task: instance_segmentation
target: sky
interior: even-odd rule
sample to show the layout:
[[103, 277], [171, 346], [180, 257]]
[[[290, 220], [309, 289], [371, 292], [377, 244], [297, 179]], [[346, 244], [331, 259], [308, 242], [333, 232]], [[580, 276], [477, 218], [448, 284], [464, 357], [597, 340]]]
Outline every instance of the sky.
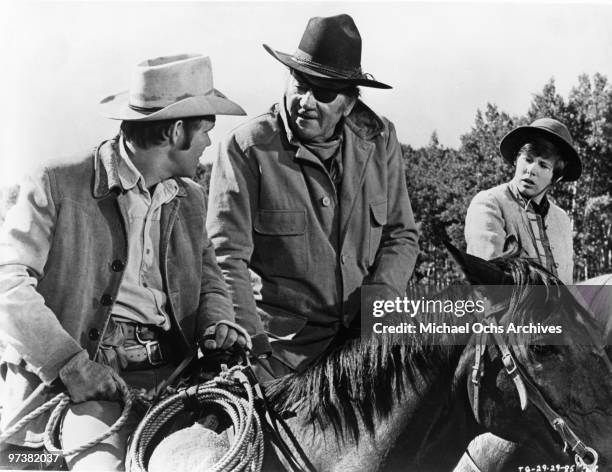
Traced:
[[[26, 171], [48, 159], [78, 155], [117, 133], [119, 123], [102, 117], [97, 110], [101, 98], [128, 89], [132, 67], [144, 59], [187, 52], [211, 56], [215, 87], [243, 106], [251, 118], [264, 112], [283, 95], [287, 70], [261, 47], [263, 42], [282, 52], [295, 52], [309, 17], [348, 13], [353, 17], [363, 39], [362, 69], [394, 87], [390, 90], [362, 89], [363, 99], [372, 109], [394, 121], [401, 142], [417, 147], [426, 145], [435, 130], [442, 145], [458, 147], [461, 135], [472, 127], [477, 110], [492, 102], [511, 114], [525, 114], [533, 96], [554, 76], [559, 91], [566, 97], [580, 74], [598, 72], [612, 78], [612, 3], [454, 2], [147, 2], [53, 2], [7, 1], [0, 6], [0, 100], [3, 116], [0, 128], [0, 186], [13, 183]], [[221, 137], [243, 121], [245, 117], [220, 117], [211, 135], [213, 146], [206, 150], [202, 160], [211, 158]]]

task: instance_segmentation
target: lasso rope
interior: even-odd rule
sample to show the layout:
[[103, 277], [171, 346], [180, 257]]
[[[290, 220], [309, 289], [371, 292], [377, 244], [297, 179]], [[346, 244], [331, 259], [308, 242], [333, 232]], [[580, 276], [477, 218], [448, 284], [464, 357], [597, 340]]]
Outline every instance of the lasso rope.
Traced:
[[[236, 433], [235, 438], [229, 449], [211, 469], [211, 472], [239, 472], [243, 471], [260, 472], [263, 464], [264, 441], [261, 421], [254, 407], [254, 397], [253, 388], [247, 377], [242, 371], [242, 366], [237, 365], [229, 369], [224, 369], [218, 377], [203, 384], [190, 387], [183, 392], [170, 396], [156, 405], [148, 412], [135, 431], [126, 462], [128, 472], [146, 472], [147, 453], [157, 432], [184, 409], [183, 399], [186, 395], [195, 399], [202, 408], [211, 403], [221, 407], [231, 419]], [[246, 391], [246, 399], [238, 395]]]
[[53, 441], [55, 431], [61, 419], [63, 414], [70, 404], [70, 398], [67, 393], [61, 393], [32, 411], [12, 426], [0, 434], [0, 443], [4, 442], [29, 423], [47, 411], [53, 408], [45, 429], [44, 436], [44, 445], [48, 452], [68, 456], [80, 453], [90, 448], [103, 441], [121, 429], [125, 423], [131, 410], [134, 396], [122, 378], [112, 373], [121, 394], [124, 406], [121, 414], [117, 420], [105, 433], [78, 447], [66, 450], [56, 447]]

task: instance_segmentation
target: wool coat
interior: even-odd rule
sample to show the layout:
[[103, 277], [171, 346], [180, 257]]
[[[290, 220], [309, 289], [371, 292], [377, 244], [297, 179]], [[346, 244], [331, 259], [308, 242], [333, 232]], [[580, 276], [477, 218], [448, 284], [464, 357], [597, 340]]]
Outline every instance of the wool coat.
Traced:
[[[215, 247], [218, 262], [230, 287], [237, 319], [254, 336], [254, 344], [264, 350], [272, 343], [273, 356], [291, 369], [300, 370], [322, 354], [330, 345], [342, 326], [358, 326], [363, 292], [367, 290], [370, 296], [393, 299], [404, 294], [418, 254], [417, 233], [407, 189], [401, 149], [392, 122], [379, 117], [359, 100], [342, 124], [342, 185], [337, 189], [321, 161], [302, 144], [289, 128], [285, 107], [277, 104], [266, 113], [253, 119], [234, 130], [221, 146], [212, 171], [207, 223], [208, 232]], [[252, 273], [261, 279], [261, 288], [254, 293], [251, 281]]]
[[549, 200], [550, 206], [545, 218], [536, 214], [530, 206], [520, 195], [512, 183], [505, 183], [477, 194], [470, 203], [465, 220], [465, 237], [467, 244], [467, 252], [487, 260], [501, 256], [512, 238], [520, 244], [522, 256], [534, 260], [558, 275], [562, 282], [569, 285], [573, 282], [573, 239], [570, 219], [566, 212]]

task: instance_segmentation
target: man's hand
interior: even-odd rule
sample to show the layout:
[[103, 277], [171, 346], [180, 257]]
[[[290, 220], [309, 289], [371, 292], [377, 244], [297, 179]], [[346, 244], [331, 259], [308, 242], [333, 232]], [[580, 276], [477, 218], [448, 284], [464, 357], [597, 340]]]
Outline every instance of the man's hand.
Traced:
[[86, 351], [82, 351], [70, 359], [62, 368], [59, 373], [60, 378], [64, 384], [68, 391], [69, 396], [74, 403], [79, 403], [91, 400], [107, 400], [114, 401], [119, 400], [118, 388], [115, 380], [113, 376], [113, 370], [109, 367], [93, 361], [89, 359]]
[[[250, 337], [244, 328], [232, 322], [226, 321], [222, 321], [208, 327], [204, 332], [200, 344], [202, 350], [209, 350], [221, 349], [226, 350], [237, 344], [243, 348], [252, 349], [252, 345]], [[203, 339], [214, 336], [214, 339]]]

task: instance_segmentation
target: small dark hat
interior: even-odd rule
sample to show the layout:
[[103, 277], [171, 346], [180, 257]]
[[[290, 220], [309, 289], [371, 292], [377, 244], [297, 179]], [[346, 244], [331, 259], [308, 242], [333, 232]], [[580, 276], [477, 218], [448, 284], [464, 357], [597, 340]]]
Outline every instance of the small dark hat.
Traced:
[[360, 34], [352, 18], [347, 13], [330, 17], [315, 17], [310, 19], [297, 50], [293, 55], [277, 51], [265, 44], [263, 46], [270, 54], [283, 64], [304, 74], [330, 82], [330, 86], [341, 84], [347, 86], [354, 85], [388, 89], [392, 87], [372, 79], [371, 75], [363, 72], [361, 68], [361, 51], [362, 47]]
[[528, 126], [522, 126], [515, 129], [506, 134], [500, 143], [500, 151], [504, 159], [511, 164], [514, 163], [515, 159], [520, 148], [531, 139], [538, 137], [544, 138], [555, 144], [559, 149], [562, 154], [562, 158], [567, 162], [563, 176], [563, 181], [574, 181], [578, 179], [582, 172], [582, 164], [577, 152], [573, 145], [573, 141], [568, 129], [563, 123], [551, 118], [541, 118], [534, 121]]

